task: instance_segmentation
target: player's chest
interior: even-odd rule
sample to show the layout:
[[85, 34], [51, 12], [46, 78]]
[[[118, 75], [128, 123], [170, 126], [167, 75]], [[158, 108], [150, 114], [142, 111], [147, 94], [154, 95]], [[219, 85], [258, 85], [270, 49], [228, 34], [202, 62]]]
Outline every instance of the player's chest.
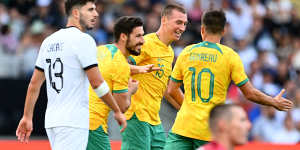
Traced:
[[159, 67], [161, 68], [157, 71], [152, 72], [153, 75], [158, 78], [163, 79], [167, 77], [171, 74], [172, 68], [172, 63], [174, 58], [174, 54], [172, 53], [166, 54], [168, 53], [164, 53], [164, 55], [160, 54], [161, 55], [155, 54], [151, 56], [151, 59], [147, 60], [150, 62], [147, 64], [154, 64], [155, 67]]
[[149, 64], [154, 64], [155, 66], [162, 67], [171, 67], [173, 62], [174, 56], [174, 52], [171, 50], [161, 50], [157, 51], [153, 51], [150, 55], [149, 59], [147, 60]]

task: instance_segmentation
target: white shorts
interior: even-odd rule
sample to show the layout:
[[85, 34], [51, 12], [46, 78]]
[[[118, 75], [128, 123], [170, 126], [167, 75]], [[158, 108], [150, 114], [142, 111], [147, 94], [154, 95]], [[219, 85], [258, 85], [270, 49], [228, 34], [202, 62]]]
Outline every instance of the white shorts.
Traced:
[[52, 128], [46, 128], [46, 130], [51, 147], [52, 150], [86, 150], [87, 145], [88, 141], [89, 130], [87, 129], [78, 128], [68, 127], [56, 127]]

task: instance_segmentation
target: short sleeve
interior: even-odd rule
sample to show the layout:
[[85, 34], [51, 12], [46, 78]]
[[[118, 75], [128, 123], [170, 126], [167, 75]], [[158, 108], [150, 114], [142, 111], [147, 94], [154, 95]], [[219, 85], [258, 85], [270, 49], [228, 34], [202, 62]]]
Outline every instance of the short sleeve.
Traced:
[[183, 61], [183, 56], [184, 55], [180, 54], [176, 62], [170, 78], [171, 80], [175, 82], [179, 82], [179, 83], [183, 81], [182, 65]]
[[97, 49], [96, 44], [93, 38], [88, 35], [83, 35], [85, 36], [82, 36], [80, 43], [77, 43], [78, 47], [78, 50], [76, 47], [76, 51], [75, 53], [77, 57], [78, 58], [80, 63], [84, 70], [86, 70], [92, 67], [97, 66]]
[[233, 52], [231, 59], [230, 58], [231, 64], [231, 78], [238, 87], [239, 85], [239, 87], [243, 85], [248, 82], [248, 78], [245, 72], [243, 64], [239, 56], [236, 52]]
[[130, 76], [130, 69], [129, 65], [125, 62], [127, 64], [121, 64], [118, 62], [114, 62], [114, 68], [115, 68], [113, 72], [111, 72], [112, 76], [112, 93], [123, 93], [128, 92], [128, 83]]
[[147, 46], [148, 47], [146, 43], [142, 46], [140, 55], [136, 56], [132, 56], [132, 55], [128, 57], [130, 64], [137, 65], [139, 65], [140, 61], [141, 63], [142, 61], [147, 59], [148, 55], [147, 50], [148, 50]]
[[43, 43], [45, 42], [43, 42], [40, 48], [38, 56], [35, 64], [35, 68], [41, 71], [44, 71], [44, 63], [46, 62], [42, 61], [45, 59], [43, 59], [43, 55], [45, 47]]

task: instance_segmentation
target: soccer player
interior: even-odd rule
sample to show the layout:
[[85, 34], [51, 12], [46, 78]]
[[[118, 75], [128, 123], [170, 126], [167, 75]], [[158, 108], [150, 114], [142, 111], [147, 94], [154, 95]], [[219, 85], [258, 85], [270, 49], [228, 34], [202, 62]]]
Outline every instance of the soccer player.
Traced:
[[[99, 46], [97, 56], [99, 65], [99, 69], [105, 80], [108, 84], [113, 95], [123, 113], [129, 108], [131, 95], [135, 93], [137, 89], [138, 83], [137, 81], [129, 81], [130, 75], [130, 66], [127, 60], [129, 55], [139, 56], [141, 47], [144, 42], [143, 34], [144, 36], [143, 24], [142, 19], [138, 17], [124, 16], [117, 20], [114, 26], [114, 31], [115, 43]], [[94, 91], [90, 89], [90, 131], [88, 145], [87, 150], [111, 150], [109, 138], [107, 132], [107, 121], [110, 109], [101, 99], [100, 100]]]
[[246, 143], [248, 139], [248, 134], [251, 127], [251, 124], [247, 117], [247, 115], [245, 111], [240, 106], [233, 104], [225, 104], [223, 105], [218, 105], [213, 108], [210, 112], [209, 119], [209, 124], [210, 130], [212, 134], [213, 141], [208, 144], [207, 144], [202, 147], [197, 149], [198, 150], [234, 150], [234, 146], [242, 145]]
[[166, 6], [162, 12], [161, 21], [161, 25], [159, 29], [156, 33], [151, 33], [144, 36], [145, 42], [141, 50], [141, 54], [138, 56], [129, 57], [132, 63], [139, 66], [143, 65], [152, 64], [156, 67], [160, 67], [159, 70], [148, 73], [134, 75], [132, 78], [139, 81], [139, 87], [136, 93], [131, 98], [131, 104], [128, 110], [125, 114], [127, 118], [128, 127], [126, 129], [122, 134], [122, 143], [121, 150], [135, 149], [142, 150], [159, 149], [163, 149], [165, 142], [165, 133], [160, 121], [159, 112], [161, 103], [171, 72], [174, 55], [173, 48], [169, 45], [174, 41], [179, 40], [181, 34], [185, 31], [187, 22], [187, 15], [185, 10], [182, 6], [175, 4], [170, 4]]
[[[174, 67], [168, 87], [168, 92], [178, 103], [183, 102], [177, 116], [174, 124], [168, 137], [165, 149], [167, 150], [178, 149], [184, 150], [189, 149], [194, 149], [211, 140], [211, 134], [208, 127], [208, 115], [211, 108], [218, 104], [226, 103], [225, 102], [228, 86], [232, 80], [241, 90], [247, 99], [260, 104], [273, 106], [279, 110], [286, 110], [291, 109], [293, 104], [291, 101], [281, 97], [285, 90], [282, 90], [280, 94], [273, 98], [264, 94], [252, 86], [246, 75], [240, 58], [236, 52], [227, 46], [220, 44], [221, 37], [224, 33], [224, 28], [226, 21], [226, 19], [223, 11], [218, 11], [214, 10], [206, 12], [203, 16], [202, 21], [201, 31], [203, 42], [187, 46], [180, 54]], [[185, 93], [183, 94], [180, 88], [183, 82]]]
[[95, 25], [98, 15], [95, 4], [93, 0], [66, 0], [65, 5], [66, 13], [68, 17], [67, 27], [56, 32], [47, 37], [42, 43], [34, 72], [28, 88], [23, 116], [16, 131], [16, 134], [21, 142], [28, 142], [31, 133], [33, 128], [32, 125], [33, 112], [35, 104], [39, 94], [42, 83], [46, 80], [48, 101], [45, 118], [45, 126], [52, 150], [85, 150], [87, 146], [89, 130], [89, 104], [88, 93], [89, 81], [96, 94], [115, 112], [115, 118], [123, 127], [122, 131], [127, 127], [126, 118], [119, 108], [116, 102], [109, 91], [109, 87], [102, 77], [97, 66], [96, 50], [97, 50], [95, 41], [87, 34], [83, 32], [89, 29], [92, 29]]

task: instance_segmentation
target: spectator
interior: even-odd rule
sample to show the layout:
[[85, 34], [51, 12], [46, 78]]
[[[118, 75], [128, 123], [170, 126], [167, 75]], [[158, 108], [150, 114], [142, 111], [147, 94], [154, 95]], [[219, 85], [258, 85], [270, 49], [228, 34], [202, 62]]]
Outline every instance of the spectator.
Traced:
[[284, 120], [284, 126], [283, 128], [279, 128], [276, 132], [275, 131], [272, 137], [273, 138], [271, 142], [275, 143], [286, 144], [295, 144], [299, 142], [300, 140], [300, 132], [295, 128], [295, 124], [293, 122], [291, 112], [287, 112], [287, 114]]
[[251, 133], [253, 137], [254, 140], [257, 141], [272, 142], [274, 134], [275, 133], [280, 129], [282, 128], [282, 126], [281, 122], [278, 121], [278, 116], [276, 116], [276, 111], [274, 108], [267, 106], [261, 106], [262, 113], [261, 113], [262, 115], [254, 121], [253, 126]]

